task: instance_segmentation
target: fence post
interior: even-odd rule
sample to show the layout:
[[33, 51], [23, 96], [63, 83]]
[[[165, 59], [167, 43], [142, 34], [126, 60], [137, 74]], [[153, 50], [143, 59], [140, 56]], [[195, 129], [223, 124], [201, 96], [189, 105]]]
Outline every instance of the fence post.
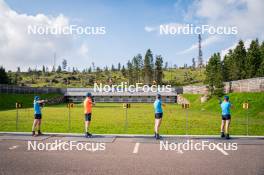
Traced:
[[16, 132], [18, 129], [18, 108], [16, 108]]
[[186, 108], [186, 133], [184, 134], [188, 135], [188, 110]]
[[70, 120], [71, 111], [70, 113], [70, 108], [69, 106], [69, 110], [68, 121], [68, 129], [69, 133], [70, 131], [71, 126], [69, 125], [71, 125]]
[[248, 101], [246, 102], [244, 102], [242, 106], [244, 110], [245, 108], [246, 112], [246, 116], [247, 120], [246, 118], [247, 123], [246, 132], [248, 137], [249, 133], [249, 118], [248, 113], [249, 115], [248, 109], [249, 111], [249, 105]]
[[190, 106], [190, 104], [188, 103], [183, 103], [182, 106], [182, 108], [186, 110], [186, 119], [185, 132], [186, 137], [188, 134], [188, 109]]

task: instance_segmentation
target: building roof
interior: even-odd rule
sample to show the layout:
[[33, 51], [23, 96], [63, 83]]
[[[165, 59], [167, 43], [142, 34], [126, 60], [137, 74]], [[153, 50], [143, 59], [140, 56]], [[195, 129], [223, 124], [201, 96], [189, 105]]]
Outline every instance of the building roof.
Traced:
[[[91, 92], [93, 96], [156, 96], [157, 94], [157, 92], [145, 92], [144, 91], [138, 92], [116, 92], [118, 91], [110, 92], [100, 92], [98, 91], [96, 92], [95, 93], [93, 88], [67, 88], [67, 89], [64, 95], [67, 96], [85, 96], [87, 92]], [[160, 94], [163, 96], [177, 96], [177, 93], [175, 89], [172, 89], [172, 92], [158, 92]]]

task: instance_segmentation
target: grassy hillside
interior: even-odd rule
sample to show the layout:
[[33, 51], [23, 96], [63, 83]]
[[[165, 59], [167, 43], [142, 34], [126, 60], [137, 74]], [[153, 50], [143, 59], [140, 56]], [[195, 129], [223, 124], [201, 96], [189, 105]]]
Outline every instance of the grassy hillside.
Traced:
[[[249, 111], [253, 118], [254, 117], [262, 118], [264, 119], [264, 93], [232, 93], [230, 94], [226, 94], [230, 97], [230, 101], [233, 105], [234, 107], [233, 111], [232, 109], [234, 115], [240, 115], [245, 112], [242, 108], [242, 104], [246, 101], [249, 101], [250, 107]], [[200, 101], [200, 95], [188, 94], [183, 94], [184, 97], [188, 99], [191, 103], [191, 105], [194, 110], [198, 110], [215, 112], [219, 112], [220, 108], [219, 107], [219, 102], [218, 98], [214, 97], [209, 100], [208, 102], [201, 104]]]
[[[21, 72], [20, 73], [10, 72], [8, 73], [10, 78], [11, 78], [13, 83], [20, 85], [25, 85], [35, 87], [92, 87], [95, 81], [96, 82], [108, 83], [110, 78], [112, 79], [113, 83], [118, 84], [122, 82], [128, 82], [128, 79], [122, 75], [121, 71], [105, 71], [88, 73], [86, 72], [61, 72], [59, 73], [55, 72], [51, 72], [43, 73], [40, 71], [36, 71], [31, 73]], [[172, 69], [164, 70], [164, 75], [163, 82], [166, 84], [170, 84], [174, 86], [177, 86], [189, 84], [202, 84], [205, 77], [204, 73], [204, 69], [196, 69], [194, 70], [190, 68], [182, 68], [180, 69]]]
[[[230, 129], [234, 131], [241, 132], [241, 133], [246, 131], [247, 116], [248, 114], [249, 120], [250, 132], [256, 133], [260, 133], [264, 134], [264, 107], [264, 93], [230, 93], [232, 94], [228, 94], [230, 98], [230, 101], [234, 107], [231, 111], [232, 119], [232, 126], [234, 126], [234, 124], [237, 128], [232, 127], [232, 129]], [[201, 116], [206, 113], [207, 114], [218, 115], [219, 119], [221, 118], [221, 111], [219, 103], [219, 100], [215, 97], [211, 99], [207, 102], [202, 104], [200, 102], [200, 95], [186, 94], [182, 95], [189, 100], [191, 104], [190, 115], [190, 116], [201, 115]], [[246, 110], [242, 108], [242, 104], [249, 99], [250, 109]]]
[[183, 69], [170, 69], [166, 71], [164, 71], [164, 76], [163, 81], [173, 85], [179, 86], [184, 85], [194, 84], [197, 85], [203, 84], [203, 82], [205, 79], [205, 69], [196, 69], [187, 68]]

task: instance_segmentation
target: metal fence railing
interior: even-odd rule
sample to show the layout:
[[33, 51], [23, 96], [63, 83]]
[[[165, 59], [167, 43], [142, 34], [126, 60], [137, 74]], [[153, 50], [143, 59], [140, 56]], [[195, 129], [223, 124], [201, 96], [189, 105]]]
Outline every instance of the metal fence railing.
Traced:
[[64, 94], [66, 90], [67, 89], [62, 88], [44, 87], [32, 87], [22, 86], [8, 85], [0, 84], [0, 93], [23, 94], [42, 94], [55, 93]]

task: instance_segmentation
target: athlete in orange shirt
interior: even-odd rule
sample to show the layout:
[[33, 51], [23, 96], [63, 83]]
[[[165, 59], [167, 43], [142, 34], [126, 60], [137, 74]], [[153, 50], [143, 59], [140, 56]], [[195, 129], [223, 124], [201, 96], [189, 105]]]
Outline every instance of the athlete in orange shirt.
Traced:
[[91, 120], [92, 112], [92, 104], [93, 106], [92, 98], [92, 94], [88, 92], [86, 95], [86, 97], [84, 101], [84, 107], [85, 123], [85, 137], [93, 137], [91, 136], [93, 135], [88, 132]]

